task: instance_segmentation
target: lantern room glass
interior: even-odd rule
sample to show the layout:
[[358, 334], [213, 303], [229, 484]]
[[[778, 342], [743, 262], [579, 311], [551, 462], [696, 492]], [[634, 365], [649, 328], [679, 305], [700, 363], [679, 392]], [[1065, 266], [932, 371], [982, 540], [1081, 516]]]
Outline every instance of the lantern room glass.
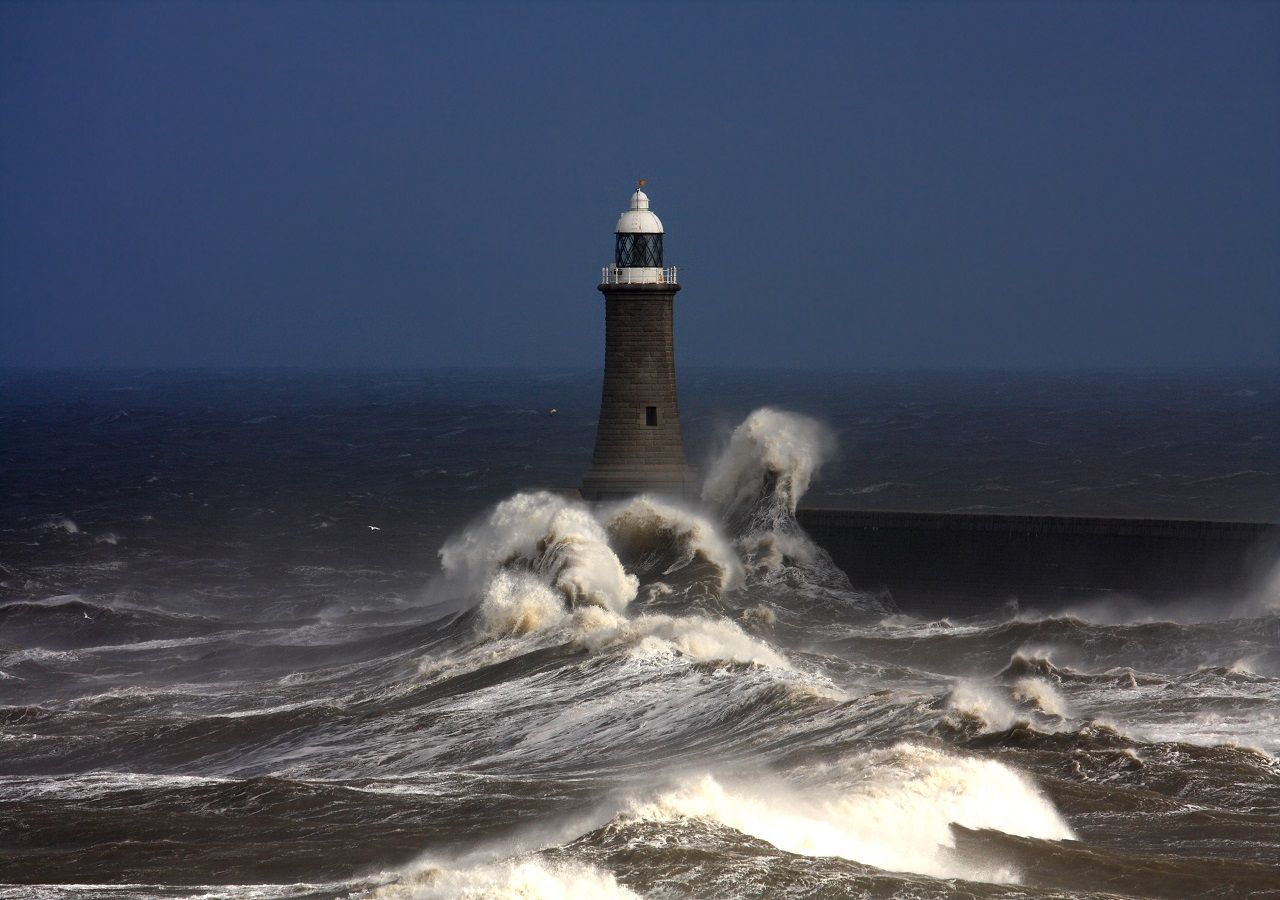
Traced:
[[663, 233], [616, 233], [615, 263], [618, 268], [635, 268], [652, 267], [659, 268], [663, 266]]

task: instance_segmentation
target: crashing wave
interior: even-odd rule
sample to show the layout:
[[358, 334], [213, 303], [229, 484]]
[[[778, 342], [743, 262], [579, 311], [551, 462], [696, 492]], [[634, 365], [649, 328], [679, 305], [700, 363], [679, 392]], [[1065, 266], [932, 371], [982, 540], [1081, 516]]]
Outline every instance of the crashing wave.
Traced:
[[[536, 634], [594, 649], [627, 645], [632, 653], [675, 653], [698, 660], [722, 659], [789, 669], [785, 657], [732, 621], [662, 613], [724, 611], [725, 594], [745, 584], [774, 591], [777, 611], [785, 611], [797, 596], [847, 609], [852, 604], [878, 610], [881, 606], [854, 592], [845, 576], [795, 522], [796, 506], [834, 445], [830, 431], [815, 419], [764, 407], [747, 416], [712, 467], [703, 498], [731, 530], [734, 542], [725, 539], [713, 519], [668, 500], [644, 495], [606, 506], [593, 506], [548, 492], [523, 492], [510, 497], [441, 547], [441, 586], [455, 596], [481, 599], [474, 616], [482, 639], [517, 638]], [[772, 627], [778, 619], [770, 604], [759, 604], [739, 621], [754, 629]], [[639, 596], [646, 615], [626, 617]], [[453, 669], [430, 664], [423, 672]]]
[[830, 429], [819, 421], [796, 413], [765, 407], [752, 412], [733, 432], [726, 447], [712, 464], [702, 492], [703, 502], [717, 513], [732, 535], [752, 588], [783, 588], [789, 597], [799, 594], [811, 602], [827, 603], [845, 609], [852, 603], [871, 611], [886, 612], [888, 604], [854, 591], [846, 575], [834, 564], [829, 555], [810, 539], [795, 519], [796, 508], [816, 474], [834, 451], [835, 441]]
[[[485, 518], [446, 543], [440, 553], [444, 578], [450, 586], [478, 590], [481, 600], [475, 612], [479, 637], [486, 639], [542, 635], [593, 650], [623, 649], [631, 656], [677, 655], [697, 661], [722, 660], [790, 669], [785, 657], [729, 620], [692, 615], [675, 616], [652, 613], [628, 617], [626, 611], [637, 595], [640, 580], [624, 566], [615, 547], [637, 567], [672, 580], [684, 573], [686, 590], [677, 596], [665, 582], [651, 594], [687, 603], [700, 588], [716, 597], [742, 580], [742, 569], [732, 549], [709, 521], [697, 514], [646, 496], [597, 511], [548, 492], [518, 494], [497, 505]], [[439, 674], [455, 669], [437, 660], [422, 670]]]
[[641, 582], [656, 586], [650, 598], [672, 595], [672, 583], [683, 589], [677, 597], [682, 601], [714, 601], [743, 582], [743, 569], [735, 550], [709, 519], [698, 513], [647, 495], [611, 506], [601, 512], [612, 548]]
[[1042, 678], [1026, 677], [1017, 680], [1012, 687], [1012, 693], [1015, 699], [1031, 704], [1045, 714], [1065, 719], [1070, 716], [1069, 706], [1053, 683]]
[[620, 612], [636, 597], [640, 581], [628, 573], [609, 545], [606, 530], [585, 506], [547, 492], [520, 493], [498, 504], [483, 521], [466, 529], [461, 535], [446, 542], [439, 552], [445, 580], [471, 592], [483, 584], [486, 590], [501, 571], [528, 571], [559, 592], [569, 606], [589, 604]]
[[727, 784], [710, 775], [692, 779], [653, 799], [634, 803], [625, 815], [631, 819], [660, 821], [685, 817], [711, 821], [764, 840], [787, 852], [816, 857], [840, 857], [891, 871], [1016, 884], [1019, 874], [1010, 868], [979, 859], [966, 858], [956, 852], [952, 824], [1045, 840], [1073, 840], [1074, 834], [1062, 816], [1025, 776], [994, 760], [960, 756], [927, 746], [905, 743], [889, 748], [865, 752], [811, 774], [811, 785], [767, 784], [757, 779], [748, 784]]
[[946, 698], [947, 709], [957, 717], [960, 725], [975, 725], [982, 731], [996, 731], [1008, 729], [1019, 721], [1025, 720], [1005, 697], [991, 686], [970, 680], [961, 680], [955, 684]]
[[834, 450], [834, 439], [829, 429], [819, 421], [802, 415], [766, 407], [753, 411], [734, 431], [727, 446], [712, 464], [702, 491], [703, 501], [718, 513], [734, 534], [766, 533], [792, 528], [798, 502], [807, 490], [812, 479]]

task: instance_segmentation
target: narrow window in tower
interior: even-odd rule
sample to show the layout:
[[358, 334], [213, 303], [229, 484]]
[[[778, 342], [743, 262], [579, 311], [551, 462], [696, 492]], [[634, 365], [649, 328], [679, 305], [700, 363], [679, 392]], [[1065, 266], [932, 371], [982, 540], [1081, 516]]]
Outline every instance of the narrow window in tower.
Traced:
[[646, 406], [646, 426], [652, 427], [657, 426], [657, 406]]

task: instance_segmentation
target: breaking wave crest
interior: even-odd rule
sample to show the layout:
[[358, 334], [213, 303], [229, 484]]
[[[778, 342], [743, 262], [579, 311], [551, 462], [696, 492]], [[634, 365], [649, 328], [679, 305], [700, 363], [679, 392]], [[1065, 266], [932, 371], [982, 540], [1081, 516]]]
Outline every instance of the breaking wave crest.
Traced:
[[888, 870], [1014, 884], [1020, 879], [1015, 869], [957, 855], [951, 824], [1046, 840], [1072, 839], [1075, 835], [1057, 810], [1024, 776], [994, 760], [955, 755], [927, 746], [906, 743], [860, 754], [811, 774], [810, 786], [724, 783], [710, 775], [689, 780], [653, 799], [633, 804], [626, 815], [637, 820], [665, 820], [682, 817], [711, 821], [764, 840], [785, 851], [812, 857], [836, 856]]
[[698, 513], [649, 496], [640, 496], [605, 510], [605, 525], [612, 547], [644, 579], [678, 577], [688, 582], [704, 583], [718, 595], [741, 584], [743, 577], [742, 566], [733, 548], [712, 521]]
[[497, 505], [485, 520], [465, 530], [462, 535], [446, 542], [439, 553], [445, 579], [471, 590], [481, 583], [491, 586], [498, 573], [506, 571], [527, 571], [558, 592], [570, 606], [589, 604], [620, 612], [635, 598], [640, 581], [628, 573], [609, 545], [606, 530], [585, 506], [546, 492], [519, 493]]
[[623, 645], [629, 647], [632, 656], [649, 657], [677, 654], [698, 661], [726, 661], [757, 664], [790, 671], [792, 667], [783, 654], [773, 649], [766, 643], [748, 634], [735, 623], [724, 619], [695, 616], [642, 615], [634, 619], [616, 618], [612, 621], [603, 621], [603, 616], [583, 620], [579, 638], [589, 649], [598, 650]]
[[520, 636], [554, 627], [563, 623], [569, 616], [562, 597], [531, 573], [500, 571], [491, 579], [479, 608], [479, 615], [482, 632], [491, 637], [509, 635]]
[[834, 450], [834, 438], [827, 426], [810, 417], [766, 407], [753, 412], [734, 431], [726, 448], [712, 464], [702, 492], [704, 502], [717, 511], [735, 533], [773, 531], [793, 521], [798, 502], [808, 489], [811, 480]]
[[628, 571], [618, 553], [647, 579], [663, 578], [661, 595], [685, 609], [698, 608], [700, 599], [716, 599], [742, 581], [742, 568], [732, 548], [711, 521], [692, 511], [646, 496], [598, 510], [546, 492], [518, 494], [497, 505], [488, 515], [445, 544], [440, 553], [445, 580], [454, 588], [478, 590], [480, 601], [475, 611], [479, 636], [488, 639], [548, 634], [594, 651], [621, 649], [636, 657], [679, 655], [697, 661], [723, 660], [790, 669], [785, 656], [744, 631], [738, 624], [720, 617], [643, 613], [629, 618], [626, 611], [636, 598], [641, 576]]
[[820, 469], [835, 451], [835, 439], [829, 428], [817, 420], [791, 412], [765, 407], [752, 412], [733, 432], [725, 448], [712, 464], [702, 492], [703, 503], [718, 514], [732, 536], [751, 588], [781, 590], [784, 604], [799, 598], [808, 606], [816, 603], [848, 609], [851, 605], [870, 611], [887, 611], [887, 603], [854, 591], [846, 575], [833, 562], [828, 554], [811, 540], [796, 521], [796, 507]]
[[963, 723], [973, 723], [983, 730], [995, 731], [1007, 729], [1019, 721], [1019, 714], [1010, 702], [993, 687], [970, 680], [962, 680], [954, 686], [947, 698], [947, 707]]

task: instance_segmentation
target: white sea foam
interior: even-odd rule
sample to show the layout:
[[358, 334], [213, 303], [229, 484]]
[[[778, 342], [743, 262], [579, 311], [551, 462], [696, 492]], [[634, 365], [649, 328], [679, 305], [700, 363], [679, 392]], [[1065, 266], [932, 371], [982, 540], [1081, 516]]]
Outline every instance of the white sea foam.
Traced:
[[121, 792], [142, 790], [153, 791], [190, 788], [231, 782], [236, 779], [218, 776], [161, 775], [146, 773], [114, 772], [91, 772], [75, 775], [39, 776], [13, 776], [0, 778], [0, 785], [8, 799], [55, 798], [62, 800], [84, 800], [98, 798]]
[[1019, 873], [1005, 866], [956, 854], [951, 824], [1047, 840], [1073, 839], [1073, 833], [1061, 815], [1025, 776], [994, 760], [958, 756], [927, 746], [900, 744], [892, 748], [867, 752], [816, 772], [808, 785], [722, 782], [710, 774], [689, 780], [653, 799], [633, 802], [623, 818], [658, 821], [689, 817], [718, 823], [769, 842], [785, 851], [810, 856], [836, 856], [889, 870], [995, 882], [1017, 882]]
[[764, 406], [754, 411], [734, 431], [726, 448], [713, 463], [703, 488], [703, 499], [730, 520], [755, 508], [763, 493], [770, 492], [777, 505], [767, 513], [793, 515], [799, 499], [807, 490], [811, 479], [834, 449], [834, 439], [829, 429], [816, 419]]
[[734, 550], [713, 522], [702, 515], [669, 502], [645, 495], [607, 509], [604, 514], [607, 531], [614, 546], [630, 545], [649, 549], [669, 548], [675, 557], [661, 574], [668, 575], [685, 568], [698, 559], [702, 559], [720, 572], [720, 591], [727, 590], [741, 583], [743, 573], [741, 564]]
[[482, 585], [478, 616], [481, 637], [506, 638], [559, 632], [594, 651], [625, 647], [631, 655], [679, 655], [693, 659], [746, 662], [790, 670], [786, 658], [730, 621], [697, 616], [644, 615], [629, 619], [623, 612], [637, 594], [638, 579], [625, 571], [609, 544], [610, 539], [676, 552], [667, 573], [684, 568], [698, 557], [718, 570], [722, 589], [741, 579], [741, 568], [731, 548], [709, 521], [693, 512], [645, 496], [604, 510], [605, 526], [586, 507], [547, 493], [519, 494], [497, 505], [485, 519], [446, 543], [440, 554], [445, 575], [460, 585]]
[[1067, 719], [1070, 715], [1070, 711], [1067, 703], [1057, 688], [1046, 679], [1034, 677], [1025, 677], [1017, 680], [1012, 687], [1012, 693], [1015, 698], [1034, 705], [1047, 714]]
[[526, 569], [538, 574], [544, 581], [559, 591], [569, 604], [594, 604], [619, 612], [637, 596], [638, 580], [625, 571], [616, 554], [609, 548], [607, 532], [586, 507], [545, 492], [518, 494], [497, 505], [485, 520], [466, 529], [461, 535], [446, 542], [439, 553], [446, 580], [473, 594], [504, 568]]
[[753, 663], [788, 671], [793, 669], [785, 656], [729, 620], [702, 616], [641, 615], [631, 618], [600, 607], [585, 606], [569, 612], [556, 594], [532, 576], [522, 573], [500, 573], [491, 583], [479, 609], [482, 632], [487, 637], [520, 636], [553, 632], [594, 652], [623, 649], [632, 657], [681, 656], [698, 661], [723, 661]]
[[403, 881], [382, 887], [374, 896], [388, 900], [433, 900], [437, 898], [453, 900], [638, 900], [640, 895], [619, 883], [613, 875], [593, 866], [574, 862], [552, 863], [533, 856], [501, 862], [466, 867], [434, 866], [428, 865]]
[[956, 683], [947, 698], [947, 708], [964, 717], [968, 717], [981, 722], [985, 730], [1003, 730], [1011, 727], [1018, 719], [1018, 714], [1010, 702], [993, 686], [969, 680], [961, 680]]
[[699, 661], [717, 660], [753, 663], [791, 672], [792, 667], [785, 657], [762, 641], [749, 635], [736, 624], [728, 620], [696, 616], [676, 617], [664, 615], [643, 615], [632, 619], [616, 618], [610, 621], [599, 615], [577, 621], [579, 639], [589, 648], [596, 651], [627, 644], [633, 656], [664, 656], [677, 654]]
[[490, 581], [479, 609], [479, 613], [483, 631], [487, 636], [496, 637], [511, 635], [522, 635], [561, 625], [570, 616], [562, 597], [529, 572], [500, 572]]

